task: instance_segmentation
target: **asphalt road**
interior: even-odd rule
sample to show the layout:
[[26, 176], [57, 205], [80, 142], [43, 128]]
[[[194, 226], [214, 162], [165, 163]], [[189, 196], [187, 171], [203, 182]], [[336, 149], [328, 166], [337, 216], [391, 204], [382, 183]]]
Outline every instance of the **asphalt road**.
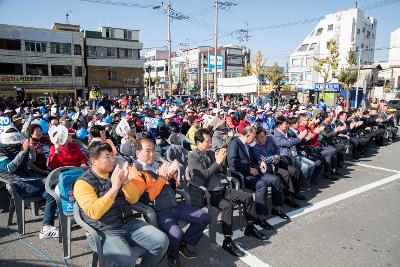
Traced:
[[[373, 147], [369, 152], [370, 156], [361, 159], [354, 163], [349, 163], [340, 180], [335, 182], [323, 181], [308, 193], [308, 200], [302, 202], [302, 208], [298, 210], [286, 210], [292, 218], [290, 222], [284, 222], [276, 218], [271, 218], [271, 223], [275, 224], [275, 230], [267, 233], [271, 238], [266, 242], [260, 242], [252, 238], [244, 237], [237, 221], [235, 235], [237, 241], [248, 254], [242, 259], [235, 258], [225, 252], [217, 245], [211, 244], [207, 236], [203, 238], [197, 248], [199, 256], [193, 260], [182, 259], [183, 266], [332, 266], [400, 266], [400, 141], [388, 146], [379, 148]], [[62, 247], [56, 239], [39, 241], [38, 234], [41, 224], [41, 215], [37, 218], [32, 217], [31, 212], [27, 209], [27, 234], [20, 238], [15, 233], [16, 225], [6, 228], [8, 213], [0, 213], [0, 266], [64, 266], [62, 255]], [[81, 229], [73, 230], [72, 258], [67, 260], [68, 266], [91, 266], [91, 254]], [[6, 205], [4, 191], [0, 196], [0, 207]], [[167, 266], [165, 260], [160, 266]]]

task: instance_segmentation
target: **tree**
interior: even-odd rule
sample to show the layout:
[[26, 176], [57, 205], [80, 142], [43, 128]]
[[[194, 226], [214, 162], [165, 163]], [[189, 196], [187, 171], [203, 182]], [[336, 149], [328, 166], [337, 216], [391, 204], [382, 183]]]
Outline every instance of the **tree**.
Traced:
[[258, 50], [256, 55], [253, 60], [254, 67], [252, 69], [253, 74], [257, 75], [258, 78], [260, 74], [262, 74], [264, 67], [266, 64], [266, 60], [264, 56], [260, 50]]
[[188, 77], [188, 73], [186, 69], [183, 69], [181, 75], [181, 81], [184, 86], [185, 84], [186, 89], [188, 86], [187, 87]]
[[240, 76], [243, 77], [252, 75], [253, 70], [251, 65], [250, 64], [246, 64], [242, 71], [241, 70]]
[[267, 69], [265, 73], [266, 76], [270, 83], [274, 88], [275, 89], [279, 88], [282, 83], [283, 80], [286, 76], [286, 74], [284, 70], [276, 63], [272, 66], [273, 67]]
[[314, 71], [318, 72], [322, 77], [324, 82], [324, 86], [322, 90], [322, 97], [323, 99], [325, 95], [325, 91], [327, 83], [331, 81], [332, 79], [336, 77], [336, 70], [338, 69], [339, 61], [338, 43], [334, 40], [330, 40], [328, 44], [329, 55], [325, 57], [314, 57], [314, 59], [317, 63], [317, 66], [313, 67]]
[[159, 86], [160, 80], [160, 76], [157, 74], [154, 79], [154, 84], [157, 88]]
[[357, 80], [358, 76], [358, 72], [356, 68], [355, 69], [356, 59], [356, 54], [354, 50], [350, 49], [346, 58], [347, 64], [346, 68], [342, 68], [338, 76], [338, 80], [343, 84], [346, 90], [346, 99], [347, 107], [351, 106], [350, 105], [349, 100], [349, 94], [350, 94], [349, 90], [350, 86], [354, 84]]

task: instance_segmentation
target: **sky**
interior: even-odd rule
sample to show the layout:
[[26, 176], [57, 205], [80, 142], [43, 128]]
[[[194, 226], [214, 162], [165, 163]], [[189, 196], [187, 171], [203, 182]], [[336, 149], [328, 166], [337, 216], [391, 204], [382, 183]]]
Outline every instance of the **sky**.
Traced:
[[[276, 63], [285, 66], [289, 56], [306, 36], [310, 33], [317, 23], [316, 21], [293, 26], [261, 30], [251, 30], [261, 27], [284, 24], [318, 17], [355, 6], [355, 1], [342, 0], [228, 0], [238, 5], [219, 11], [219, 23], [220, 33], [219, 44], [240, 44], [248, 46], [254, 55], [256, 50], [260, 50], [267, 59], [267, 66]], [[161, 48], [167, 46], [167, 17], [158, 9], [153, 9], [152, 6], [161, 5], [162, 1], [150, 0], [107, 0], [111, 2], [129, 3], [130, 7], [89, 2], [82, 0], [0, 0], [0, 24], [5, 24], [46, 28], [50, 28], [53, 22], [65, 22], [65, 15], [68, 10], [70, 23], [80, 25], [83, 30], [95, 30], [99, 26], [107, 26], [140, 30], [140, 40], [144, 46], [144, 50], [154, 48]], [[214, 0], [171, 0], [173, 9], [190, 17], [190, 20], [172, 20], [172, 48], [174, 52], [188, 47], [207, 45], [214, 46], [214, 36], [215, 8], [213, 8]], [[400, 26], [400, 1], [392, 0], [358, 0], [358, 6], [363, 7], [379, 3], [373, 8], [365, 11], [365, 15], [377, 18], [378, 24], [375, 47], [390, 47], [390, 33]], [[250, 38], [248, 42], [240, 43], [233, 32], [248, 27]], [[375, 51], [375, 61], [386, 61], [388, 56], [388, 50]]]

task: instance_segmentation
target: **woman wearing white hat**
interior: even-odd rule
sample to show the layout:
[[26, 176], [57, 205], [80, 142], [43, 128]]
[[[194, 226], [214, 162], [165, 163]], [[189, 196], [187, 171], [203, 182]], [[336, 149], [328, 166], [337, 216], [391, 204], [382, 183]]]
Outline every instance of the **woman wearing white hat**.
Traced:
[[64, 166], [76, 166], [74, 167], [86, 166], [88, 159], [84, 155], [80, 149], [78, 145], [72, 142], [72, 137], [69, 133], [67, 128], [62, 125], [58, 125], [50, 128], [48, 133], [53, 146], [51, 146], [48, 161], [48, 167], [52, 170]]

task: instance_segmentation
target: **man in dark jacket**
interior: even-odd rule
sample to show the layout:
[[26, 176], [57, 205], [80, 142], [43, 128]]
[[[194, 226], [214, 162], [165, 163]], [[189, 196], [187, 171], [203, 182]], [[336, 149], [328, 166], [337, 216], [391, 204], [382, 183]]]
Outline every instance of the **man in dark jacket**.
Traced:
[[226, 148], [219, 149], [216, 155], [211, 149], [212, 145], [212, 141], [210, 133], [207, 129], [199, 129], [195, 134], [194, 139], [197, 149], [189, 154], [188, 163], [189, 172], [191, 179], [200, 186], [205, 186], [210, 193], [211, 197], [211, 204], [216, 207], [222, 210], [222, 230], [225, 238], [223, 242], [223, 248], [233, 255], [239, 257], [244, 256], [244, 252], [239, 249], [234, 242], [231, 237], [233, 233], [232, 229], [233, 215], [233, 204], [239, 204], [244, 205], [246, 211], [245, 216], [248, 224], [245, 231], [245, 235], [252, 235], [261, 240], [267, 240], [266, 236], [254, 227], [254, 223], [258, 219], [252, 195], [242, 191], [229, 188], [221, 182], [224, 161], [226, 160]]
[[136, 203], [139, 198], [139, 192], [137, 187], [128, 179], [128, 168], [127, 164], [122, 168], [115, 163], [115, 157], [109, 144], [104, 142], [93, 142], [89, 147], [89, 157], [91, 164], [91, 169], [78, 179], [74, 185], [74, 196], [80, 208], [80, 212], [83, 220], [97, 230], [103, 237], [103, 252], [105, 256], [112, 258], [113, 263], [124, 266], [134, 266], [136, 261], [137, 256], [130, 244], [134, 244], [142, 248], [146, 251], [142, 257], [141, 266], [156, 266], [160, 261], [166, 252], [168, 245], [168, 240], [165, 234], [155, 227], [141, 220], [134, 218], [131, 205]]
[[[156, 214], [158, 227], [166, 233], [169, 239], [168, 258], [168, 264], [171, 266], [180, 266], [179, 253], [181, 253], [188, 258], [196, 258], [196, 253], [192, 250], [186, 245], [196, 246], [202, 236], [204, 231], [212, 219], [209, 214], [198, 208], [177, 202], [175, 196], [175, 191], [179, 184], [176, 173], [178, 169], [179, 165], [177, 161], [170, 163], [160, 163], [156, 161], [156, 156], [154, 142], [150, 139], [146, 138], [138, 141], [136, 150], [137, 160], [131, 170], [130, 177], [132, 177], [132, 182], [138, 189], [141, 195], [141, 201], [147, 203], [152, 202]], [[191, 224], [184, 233], [177, 220], [181, 220]]]
[[[283, 206], [282, 189], [282, 184], [279, 177], [266, 173], [262, 172], [250, 146], [249, 145], [255, 143], [256, 133], [255, 127], [249, 126], [243, 129], [243, 133], [238, 137], [232, 140], [228, 145], [228, 156], [227, 154], [228, 167], [231, 175], [241, 181], [244, 177], [244, 187], [251, 190], [255, 190], [255, 196], [256, 208], [258, 216], [266, 216], [269, 212], [267, 205], [267, 198], [268, 186], [272, 186], [272, 196], [273, 206]], [[268, 222], [267, 220], [263, 219], [259, 223], [264, 229], [272, 230], [273, 228]]]

